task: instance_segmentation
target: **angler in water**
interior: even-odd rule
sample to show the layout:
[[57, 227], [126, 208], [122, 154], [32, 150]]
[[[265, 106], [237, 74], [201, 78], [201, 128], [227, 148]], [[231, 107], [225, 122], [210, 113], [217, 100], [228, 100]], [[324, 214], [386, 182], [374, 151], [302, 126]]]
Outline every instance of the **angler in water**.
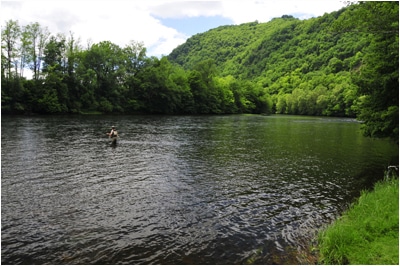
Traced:
[[115, 145], [117, 142], [118, 133], [117, 132], [114, 125], [113, 127], [112, 125], [111, 131], [110, 133], [106, 133], [112, 141], [112, 145]]

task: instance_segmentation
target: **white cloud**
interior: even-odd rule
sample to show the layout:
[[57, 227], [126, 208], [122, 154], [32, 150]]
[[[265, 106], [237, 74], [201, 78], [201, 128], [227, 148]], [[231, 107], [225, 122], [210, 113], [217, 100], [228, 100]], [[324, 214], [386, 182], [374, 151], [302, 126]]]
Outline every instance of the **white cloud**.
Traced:
[[344, 6], [343, 1], [333, 0], [257, 0], [250, 0], [246, 1], [235, 0], [231, 1], [223, 1], [223, 16], [232, 19], [235, 24], [239, 24], [248, 22], [252, 22], [256, 20], [260, 22], [267, 22], [273, 18], [283, 16], [281, 15], [304, 14], [299, 18], [302, 19], [320, 16], [324, 14], [338, 10]]
[[62, 33], [69, 35], [70, 30], [76, 38], [80, 37], [83, 47], [89, 39], [93, 44], [102, 41], [110, 41], [123, 47], [132, 40], [144, 43], [148, 50], [148, 55], [167, 55], [177, 46], [185, 41], [188, 37], [174, 29], [163, 25], [157, 18], [180, 18], [202, 16], [222, 16], [230, 19], [236, 24], [255, 21], [266, 22], [275, 17], [279, 17], [285, 14], [304, 14], [305, 18], [322, 15], [326, 12], [337, 10], [344, 6], [342, 2], [334, 0], [227, 0], [214, 1], [172, 0], [139, 0], [131, 1], [116, 0], [112, 1], [76, 0], [63, 1], [59, 0], [47, 1], [30, 0], [21, 2], [11, 1], [1, 1], [1, 24], [10, 19], [19, 21], [22, 26], [36, 21], [42, 26], [47, 26], [52, 34]]
[[153, 47], [155, 55], [168, 54], [178, 45], [185, 41], [187, 37], [173, 29], [163, 25], [149, 13], [148, 8], [144, 1], [27, 1], [23, 2], [2, 2], [1, 10], [2, 24], [6, 21], [10, 19], [19, 21], [20, 25], [26, 25], [33, 22], [38, 22], [42, 27], [47, 26], [52, 34], [63, 33], [69, 35], [70, 30], [76, 37], [80, 37], [83, 46], [86, 46], [87, 42], [97, 43], [101, 41], [110, 41], [122, 47], [126, 45], [132, 40], [144, 43], [146, 47]]
[[150, 9], [151, 14], [163, 18], [181, 18], [185, 17], [208, 16], [214, 16], [223, 14], [223, 9], [222, 1], [182, 1], [154, 1], [158, 4], [152, 6]]

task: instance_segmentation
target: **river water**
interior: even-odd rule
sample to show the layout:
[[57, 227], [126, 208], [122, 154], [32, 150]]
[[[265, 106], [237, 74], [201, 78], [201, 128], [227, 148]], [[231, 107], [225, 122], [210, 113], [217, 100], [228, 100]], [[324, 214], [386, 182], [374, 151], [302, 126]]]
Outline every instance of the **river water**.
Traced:
[[[349, 119], [291, 116], [234, 115], [230, 116], [62, 116], [2, 117], [1, 158], [1, 264], [189, 264], [296, 263], [296, 256], [287, 251], [298, 249], [310, 234], [336, 217], [360, 192], [382, 177], [387, 165], [398, 164], [398, 146], [383, 140], [373, 140], [362, 136], [359, 122]], [[111, 146], [106, 134], [112, 125], [116, 126], [120, 136], [116, 146]]]

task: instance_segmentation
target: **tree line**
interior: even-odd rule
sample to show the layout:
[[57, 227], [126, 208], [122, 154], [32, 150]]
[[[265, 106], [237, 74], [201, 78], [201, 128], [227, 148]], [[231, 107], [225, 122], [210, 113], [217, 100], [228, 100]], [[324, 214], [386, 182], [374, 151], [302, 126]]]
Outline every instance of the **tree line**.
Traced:
[[[112, 113], [193, 114], [273, 113], [356, 117], [364, 122], [364, 131], [368, 136], [398, 138], [398, 2], [361, 2], [320, 17], [302, 20], [286, 15], [266, 23], [253, 22], [234, 26], [224, 26], [193, 36], [166, 56], [160, 58], [147, 56], [144, 44], [133, 41], [123, 48], [109, 41], [84, 46], [72, 35], [53, 34], [37, 23], [22, 26], [16, 21], [7, 21], [2, 29], [1, 71], [2, 89], [2, 113], [42, 113], [85, 113], [89, 112]], [[33, 78], [26, 79], [26, 69], [30, 69]]]
[[[21, 27], [17, 21], [10, 20], [6, 22], [2, 32], [2, 64], [1, 68], [2, 90], [2, 113], [38, 113], [42, 114], [99, 112], [104, 113], [202, 114], [253, 113], [270, 113], [272, 106], [269, 96], [264, 90], [252, 83], [218, 75], [213, 60], [200, 61], [190, 72], [170, 62], [167, 57], [146, 57], [146, 49], [142, 43], [133, 41], [123, 48], [109, 41], [92, 44], [84, 49], [71, 33], [69, 37], [61, 34], [51, 35], [47, 28], [34, 23]], [[27, 80], [24, 76], [27, 68], [32, 71], [32, 78]]]

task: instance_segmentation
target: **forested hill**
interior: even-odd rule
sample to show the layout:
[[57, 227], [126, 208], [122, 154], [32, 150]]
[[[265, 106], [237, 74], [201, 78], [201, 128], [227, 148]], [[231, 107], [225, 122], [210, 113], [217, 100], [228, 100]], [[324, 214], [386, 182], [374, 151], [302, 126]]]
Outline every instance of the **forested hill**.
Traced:
[[249, 81], [254, 85], [264, 89], [270, 97], [273, 105], [272, 111], [277, 113], [343, 116], [356, 116], [365, 122], [364, 128], [367, 135], [376, 136], [391, 136], [398, 139], [398, 14], [398, 2], [361, 2], [314, 19], [302, 20], [286, 15], [266, 23], [251, 22], [235, 26], [222, 26], [191, 37], [183, 44], [174, 49], [168, 57], [170, 61], [180, 65], [186, 69], [194, 69], [205, 62], [215, 65], [217, 75], [229, 79]]
[[334, 26], [339, 16], [347, 9], [343, 9], [317, 18], [301, 20], [285, 15], [266, 23], [255, 22], [242, 24], [237, 26], [222, 26], [194, 36], [172, 51], [168, 58], [172, 62], [176, 63], [187, 69], [194, 69], [196, 65], [205, 60], [215, 63], [217, 75], [226, 77], [230, 75], [239, 80], [248, 80], [267, 90], [272, 97], [275, 111], [279, 113], [346, 116], [355, 116], [358, 107], [354, 104], [357, 100], [355, 84], [351, 79], [351, 73], [356, 71], [361, 66], [363, 56], [371, 41], [367, 33], [339, 32]]
[[[267, 23], [259, 23], [256, 21], [235, 26], [233, 25], [223, 26], [195, 35], [190, 38], [183, 44], [174, 49], [168, 57], [169, 60], [183, 66], [186, 69], [192, 69], [199, 62], [206, 59], [213, 59], [221, 75], [231, 74], [237, 78], [256, 76], [260, 76], [265, 69], [265, 66], [257, 67], [263, 61], [271, 59], [271, 53], [283, 55], [283, 51], [288, 51], [288, 48], [295, 50], [295, 43], [289, 43], [294, 38], [310, 39], [311, 36], [299, 36], [299, 31], [298, 26], [305, 23], [291, 16], [284, 15], [282, 18], [276, 18]], [[319, 26], [321, 22], [311, 19], [313, 25]], [[292, 55], [289, 59], [293, 60], [296, 55]], [[318, 41], [314, 39], [314, 44]]]
[[[363, 122], [366, 135], [377, 137], [390, 137], [398, 141], [398, 100], [399, 96], [398, 59], [399, 2], [366, 2], [352, 4], [345, 8], [317, 18], [302, 20], [286, 15], [264, 23], [253, 22], [234, 26], [222, 26], [191, 37], [167, 56], [160, 58], [147, 56], [144, 44], [133, 41], [123, 48], [107, 40], [83, 47], [72, 33], [68, 36], [50, 32], [36, 21], [24, 26], [12, 20], [6, 22], [1, 35], [1, 109], [3, 114], [38, 113], [42, 114], [99, 112], [105, 113], [210, 114], [262, 113], [339, 116], [356, 117]], [[24, 72], [28, 67], [33, 73], [32, 79], [25, 79]]]

